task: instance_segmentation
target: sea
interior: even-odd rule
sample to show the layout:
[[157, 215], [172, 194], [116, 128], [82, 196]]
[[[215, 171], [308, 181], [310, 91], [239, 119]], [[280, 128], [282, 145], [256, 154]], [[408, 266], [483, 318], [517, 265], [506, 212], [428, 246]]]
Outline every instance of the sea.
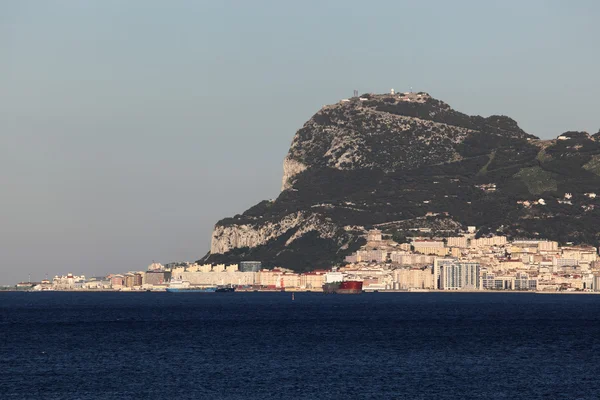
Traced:
[[330, 295], [314, 293], [246, 293], [8, 292], [0, 293], [0, 399], [398, 399], [600, 399], [600, 295], [512, 293], [366, 293], [358, 295]]

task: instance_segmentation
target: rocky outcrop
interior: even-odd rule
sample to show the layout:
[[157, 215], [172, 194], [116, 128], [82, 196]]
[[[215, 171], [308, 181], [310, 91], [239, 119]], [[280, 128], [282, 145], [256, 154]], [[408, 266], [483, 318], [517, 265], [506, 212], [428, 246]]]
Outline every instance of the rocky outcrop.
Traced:
[[[600, 145], [596, 135], [566, 133], [559, 141], [542, 141], [520, 129], [516, 121], [504, 116], [471, 116], [455, 111], [447, 104], [424, 93], [365, 95], [323, 107], [297, 131], [283, 164], [282, 192], [276, 200], [261, 202], [240, 215], [218, 221], [212, 234], [211, 251], [203, 261], [234, 262], [243, 259], [259, 259], [267, 265], [278, 265], [300, 271], [331, 266], [342, 262], [343, 256], [357, 249], [362, 244], [365, 230], [377, 226], [390, 235], [399, 231], [425, 228], [435, 231], [453, 231], [467, 225], [480, 226], [479, 234], [493, 231], [508, 235], [545, 237], [557, 240], [596, 243], [599, 239], [593, 224], [600, 223], [600, 201], [596, 206], [590, 198], [577, 194], [595, 192], [600, 185], [599, 159]], [[542, 206], [522, 207], [541, 198], [546, 198]], [[574, 193], [568, 204], [558, 201], [565, 193]]]
[[[355, 98], [322, 108], [296, 133], [286, 159], [287, 164], [293, 160], [305, 167], [325, 167], [348, 170], [370, 168], [378, 168], [388, 172], [459, 160], [463, 157], [461, 152], [464, 141], [481, 135], [490, 136], [494, 141], [499, 142], [515, 139], [520, 140], [534, 137], [523, 132], [514, 121], [507, 117], [494, 116], [489, 118], [471, 117], [453, 110], [445, 103], [434, 99], [425, 93], [401, 95], [372, 95], [367, 98]], [[284, 177], [286, 183], [292, 174], [286, 173], [286, 163], [284, 163]]]
[[290, 181], [293, 177], [303, 171], [307, 168], [305, 165], [300, 162], [288, 157], [286, 157], [283, 164], [283, 168], [282, 191], [290, 188], [292, 185]]
[[318, 214], [307, 212], [297, 212], [275, 221], [270, 221], [263, 224], [236, 224], [225, 226], [217, 225], [213, 232], [211, 243], [211, 254], [225, 253], [234, 249], [247, 247], [251, 248], [267, 244], [271, 240], [280, 236], [294, 229], [294, 233], [290, 238], [286, 240], [285, 245], [289, 245], [304, 234], [311, 231], [318, 232], [320, 238], [333, 238], [338, 228], [334, 224], [328, 223], [323, 221]]

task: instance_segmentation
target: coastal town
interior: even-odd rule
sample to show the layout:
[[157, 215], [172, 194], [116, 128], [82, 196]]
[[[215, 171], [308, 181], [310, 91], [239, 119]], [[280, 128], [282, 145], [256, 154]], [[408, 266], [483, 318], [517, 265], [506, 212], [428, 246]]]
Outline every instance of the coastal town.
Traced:
[[597, 247], [574, 245], [541, 239], [521, 239], [509, 240], [504, 236], [476, 237], [476, 227], [468, 227], [465, 231], [453, 236], [438, 237], [424, 230], [411, 237], [400, 240], [377, 229], [369, 230], [365, 237], [366, 243], [361, 249], [346, 257], [344, 264], [330, 270], [318, 268], [309, 272], [299, 273], [280, 267], [265, 269], [260, 261], [241, 261], [237, 264], [202, 264], [183, 262], [165, 264], [153, 263], [144, 270], [89, 278], [71, 273], [38, 282], [22, 282], [13, 287], [3, 289], [38, 291], [168, 291], [173, 288], [206, 290], [225, 287], [238, 291], [300, 291], [321, 292], [326, 284], [345, 281], [360, 281], [364, 292], [445, 291], [523, 291], [546, 292], [600, 292], [600, 264]]

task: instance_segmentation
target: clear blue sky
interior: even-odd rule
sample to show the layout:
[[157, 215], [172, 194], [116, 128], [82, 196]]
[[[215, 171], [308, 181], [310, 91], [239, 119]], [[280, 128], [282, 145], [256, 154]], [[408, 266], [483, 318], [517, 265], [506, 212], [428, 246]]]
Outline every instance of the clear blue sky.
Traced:
[[281, 182], [282, 162], [295, 131], [323, 105], [352, 95], [353, 88], [365, 93], [413, 89], [427, 92], [468, 114], [506, 114], [516, 119], [525, 131], [548, 139], [568, 130], [598, 131], [600, 127], [600, 50], [600, 1], [583, 1], [324, 1], [52, 1], [0, 0], [0, 284], [42, 278], [71, 271], [89, 276], [144, 268], [153, 261], [195, 260], [208, 251], [212, 227], [218, 219], [240, 213], [260, 200], [277, 197]]

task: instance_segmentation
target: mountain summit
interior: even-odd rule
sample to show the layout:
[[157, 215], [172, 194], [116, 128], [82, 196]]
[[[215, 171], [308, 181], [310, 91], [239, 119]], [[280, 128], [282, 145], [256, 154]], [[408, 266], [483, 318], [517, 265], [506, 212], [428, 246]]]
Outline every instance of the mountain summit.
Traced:
[[514, 120], [505, 116], [469, 116], [454, 110], [446, 103], [421, 93], [366, 94], [323, 107], [296, 132], [283, 166], [282, 192], [276, 200], [261, 202], [240, 215], [222, 220], [216, 224], [212, 237], [211, 250], [204, 261], [238, 261], [242, 259], [260, 259], [267, 265], [278, 265], [300, 271], [333, 266], [363, 244], [366, 230], [376, 227], [389, 234], [426, 227], [433, 232], [460, 229], [468, 225], [478, 226], [480, 236], [491, 232], [512, 236], [542, 237], [559, 241], [598, 244], [599, 239], [595, 227], [600, 220], [600, 196], [597, 202], [595, 192], [600, 190], [600, 133], [591, 136], [584, 132], [566, 132], [554, 140], [541, 140], [523, 131]]

